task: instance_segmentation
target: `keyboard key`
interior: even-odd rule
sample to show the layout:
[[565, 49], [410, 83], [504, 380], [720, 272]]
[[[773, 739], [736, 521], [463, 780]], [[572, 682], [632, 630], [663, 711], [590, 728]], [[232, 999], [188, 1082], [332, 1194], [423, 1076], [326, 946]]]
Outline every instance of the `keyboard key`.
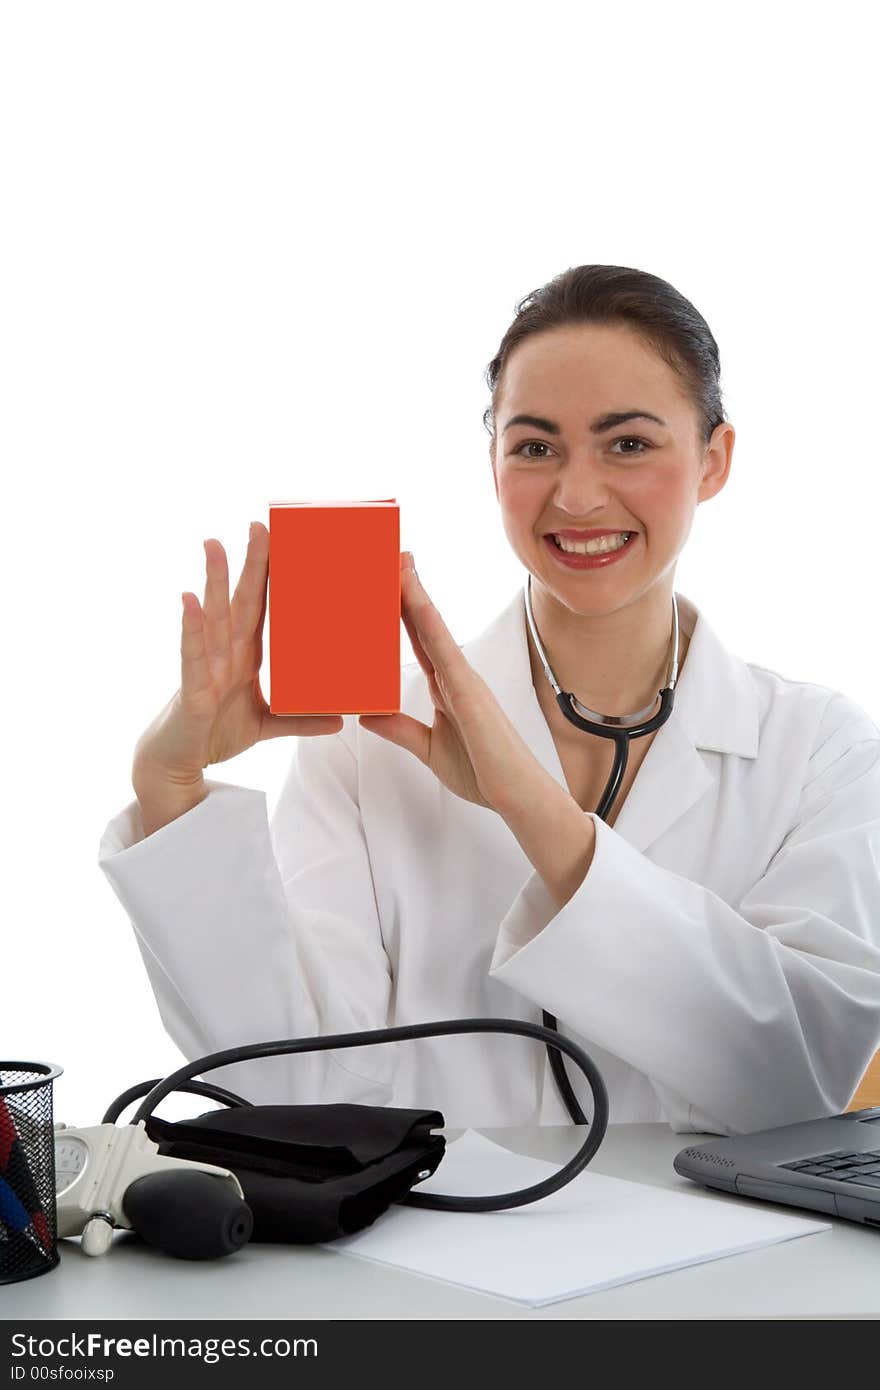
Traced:
[[796, 1172], [803, 1172], [813, 1176], [826, 1176], [834, 1173], [841, 1177], [847, 1173], [866, 1171], [874, 1176], [880, 1167], [880, 1151], [837, 1151], [791, 1161], [775, 1165], [780, 1168]]
[[880, 1175], [871, 1175], [862, 1171], [855, 1175], [851, 1175], [840, 1179], [841, 1181], [872, 1188], [880, 1189]]

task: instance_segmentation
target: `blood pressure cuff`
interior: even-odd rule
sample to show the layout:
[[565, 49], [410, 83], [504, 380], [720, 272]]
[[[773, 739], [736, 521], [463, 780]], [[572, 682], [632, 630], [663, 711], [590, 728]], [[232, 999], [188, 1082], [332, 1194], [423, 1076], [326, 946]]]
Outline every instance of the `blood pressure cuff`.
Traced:
[[252, 1241], [268, 1243], [309, 1243], [329, 1241], [361, 1230], [437, 1168], [445, 1150], [445, 1137], [429, 1132], [446, 1124], [440, 1112], [345, 1104], [309, 1106], [261, 1105], [215, 1110], [185, 1121], [170, 1122], [151, 1115], [144, 1122], [148, 1137], [157, 1144], [160, 1155], [217, 1165], [235, 1173], [254, 1218]]

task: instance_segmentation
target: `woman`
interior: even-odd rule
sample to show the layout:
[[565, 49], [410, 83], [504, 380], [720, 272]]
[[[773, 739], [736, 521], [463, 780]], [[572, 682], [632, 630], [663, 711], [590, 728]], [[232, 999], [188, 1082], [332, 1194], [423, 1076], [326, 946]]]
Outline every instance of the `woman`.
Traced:
[[[676, 1131], [749, 1132], [845, 1109], [880, 1039], [880, 734], [868, 715], [844, 695], [745, 663], [726, 650], [696, 605], [673, 591], [674, 569], [699, 503], [718, 494], [729, 475], [735, 431], [722, 415], [717, 344], [701, 315], [664, 280], [626, 267], [584, 266], [568, 270], [522, 302], [489, 370], [492, 474], [507, 538], [529, 575], [535, 629], [560, 687], [606, 717], [653, 709], [673, 670], [676, 617], [681, 620], [674, 710], [658, 729], [632, 741], [625, 774], [607, 821], [595, 813], [613, 764], [613, 741], [576, 729], [557, 703], [518, 593], [485, 633], [459, 650], [406, 555], [402, 556], [402, 614], [417, 660], [403, 669], [401, 714], [377, 717], [271, 717], [259, 689], [269, 533], [256, 523], [230, 609], [224, 548], [208, 541], [205, 606], [184, 595], [181, 688], [138, 741], [133, 767], [134, 801], [107, 825], [98, 861], [130, 916], [166, 1029], [188, 1059], [245, 1042], [460, 1017], [505, 1016], [540, 1022], [546, 1009], [596, 1060], [609, 1092], [611, 1122], [666, 1120]], [[355, 1101], [440, 1108], [451, 1126], [565, 1122], [569, 1118], [543, 1048], [525, 1039], [478, 1034], [243, 1063], [209, 1077], [257, 1101]], [[268, 737], [300, 736], [270, 829], [264, 793], [204, 779], [203, 770]], [[591, 531], [612, 534], [600, 561], [588, 561]], [[576, 1075], [573, 1092], [589, 1114], [589, 1098]]]

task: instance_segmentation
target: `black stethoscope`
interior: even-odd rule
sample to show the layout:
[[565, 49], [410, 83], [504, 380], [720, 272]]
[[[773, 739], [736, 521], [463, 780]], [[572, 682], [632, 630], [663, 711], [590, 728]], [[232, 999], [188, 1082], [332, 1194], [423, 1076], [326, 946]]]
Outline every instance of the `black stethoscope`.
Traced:
[[[630, 739], [643, 736], [657, 729], [669, 718], [673, 708], [673, 695], [679, 666], [679, 623], [676, 596], [672, 595], [673, 623], [670, 672], [667, 685], [658, 692], [659, 710], [649, 718], [656, 705], [656, 699], [640, 711], [628, 716], [607, 716], [586, 707], [572, 693], [563, 691], [556, 679], [539, 637], [532, 610], [529, 575], [524, 588], [525, 608], [529, 629], [546, 676], [553, 689], [557, 703], [565, 718], [582, 731], [613, 739], [615, 743], [614, 765], [602, 795], [596, 814], [605, 821], [620, 789], [627, 762]], [[550, 1067], [571, 1119], [577, 1124], [587, 1124], [588, 1120], [578, 1102], [566, 1072], [561, 1052], [548, 1043], [547, 1048]], [[543, 1025], [558, 1032], [555, 1016], [543, 1010]]]

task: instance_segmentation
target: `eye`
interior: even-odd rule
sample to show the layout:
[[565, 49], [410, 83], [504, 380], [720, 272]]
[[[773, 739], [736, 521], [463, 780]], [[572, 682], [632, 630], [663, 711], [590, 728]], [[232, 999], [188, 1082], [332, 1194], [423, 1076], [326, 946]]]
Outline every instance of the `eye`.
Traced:
[[614, 441], [615, 444], [634, 444], [639, 446], [638, 450], [626, 450], [620, 451], [625, 455], [633, 455], [637, 456], [653, 446], [647, 441], [636, 437], [620, 437]]
[[[619, 455], [638, 457], [654, 446], [648, 441], [638, 437], [625, 436], [615, 439], [612, 449], [619, 445], [634, 445], [636, 448], [624, 448], [619, 451]], [[520, 455], [533, 461], [541, 461], [547, 458], [548, 454], [539, 455], [523, 454], [526, 449], [537, 448], [549, 450], [550, 446], [541, 441], [526, 441], [512, 451], [516, 455]]]
[[[535, 447], [546, 449], [551, 447], [540, 441], [527, 441], [514, 450], [514, 454], [520, 455], [524, 449]], [[538, 456], [527, 455], [525, 457], [533, 459], [533, 461], [539, 461], [547, 456], [546, 455]]]

